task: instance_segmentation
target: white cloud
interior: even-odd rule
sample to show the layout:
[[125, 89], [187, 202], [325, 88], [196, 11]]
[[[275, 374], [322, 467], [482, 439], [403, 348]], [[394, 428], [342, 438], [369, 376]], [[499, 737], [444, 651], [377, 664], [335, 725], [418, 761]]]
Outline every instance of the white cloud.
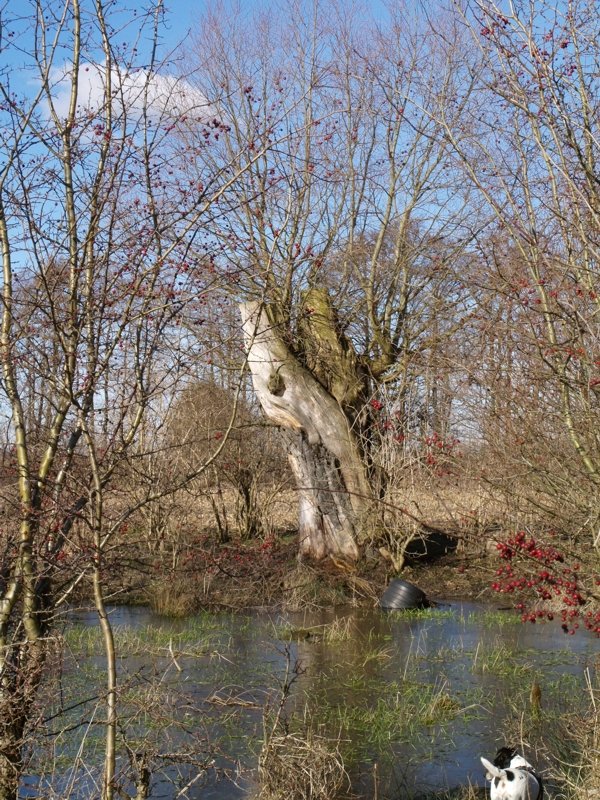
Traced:
[[[141, 69], [126, 73], [111, 69], [111, 90], [113, 106], [113, 116], [120, 117], [127, 113], [128, 117], [139, 118], [144, 109], [156, 121], [174, 122], [186, 117], [198, 120], [209, 121], [215, 117], [215, 112], [206, 98], [186, 81], [174, 76], [157, 74]], [[78, 92], [77, 115], [95, 114], [101, 110], [105, 102], [106, 70], [102, 64], [84, 63], [80, 66], [77, 85]], [[66, 65], [53, 71], [51, 83], [54, 109], [58, 116], [64, 119], [68, 114], [70, 102], [72, 65]]]

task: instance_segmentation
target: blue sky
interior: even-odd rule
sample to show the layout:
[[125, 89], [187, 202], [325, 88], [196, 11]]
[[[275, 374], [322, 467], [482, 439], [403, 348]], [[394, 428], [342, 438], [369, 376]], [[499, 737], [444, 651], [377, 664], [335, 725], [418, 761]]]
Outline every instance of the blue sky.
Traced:
[[[196, 27], [198, 19], [204, 13], [206, 6], [205, 0], [166, 0], [165, 7], [167, 14], [167, 24], [165, 27], [172, 39], [173, 43], [179, 42], [184, 40], [189, 31]], [[250, 7], [254, 6], [254, 2], [251, 1], [246, 3]]]
[[[0, 69], [3, 73], [0, 77], [19, 93], [27, 93], [39, 84], [39, 72], [32, 62], [35, 9], [35, 0], [13, 0], [0, 9], [2, 28], [2, 47], [0, 53]], [[208, 7], [215, 7], [215, 0], [164, 0], [165, 16], [160, 31], [160, 47], [157, 64], [165, 60], [176, 61], [184, 52], [186, 45], [199, 29], [199, 23]], [[135, 41], [140, 22], [156, 0], [152, 0], [147, 4], [134, 0], [132, 6], [124, 0], [119, 0], [107, 7], [107, 18], [113, 23], [116, 30], [112, 44], [123, 48], [122, 52], [125, 57]], [[289, 15], [288, 0], [223, 0], [224, 10], [237, 9], [250, 20], [258, 12], [270, 7], [274, 14]], [[362, 9], [370, 16], [385, 16], [385, 0], [337, 0], [339, 7], [357, 10]], [[69, 25], [64, 37], [64, 51], [58, 50], [53, 60], [55, 67], [59, 68], [68, 63], [72, 55]], [[147, 48], [152, 38], [151, 26], [147, 26], [143, 39], [139, 43], [139, 57], [132, 60], [136, 66], [143, 66], [146, 60]], [[310, 18], [313, 12], [313, 4], [320, 0], [297, 0], [297, 6], [306, 8], [306, 15]], [[62, 1], [44, 0], [41, 8], [56, 9], [62, 5]], [[100, 64], [104, 59], [99, 48], [95, 60], [89, 50], [84, 55], [84, 61], [96, 60]], [[82, 8], [95, 16], [93, 0], [82, 0]], [[433, 7], [437, 5], [437, 0], [424, 0]], [[327, 9], [327, 0], [321, 4]], [[178, 70], [174, 65], [173, 71], [177, 74]]]
[[[165, 0], [166, 18], [167, 23], [163, 32], [165, 46], [174, 46], [185, 41], [189, 33], [193, 34], [198, 26], [198, 22], [208, 6], [213, 5], [210, 0]], [[386, 15], [386, 0], [369, 0], [365, 2], [350, 0], [338, 0], [340, 7], [364, 8], [366, 14], [377, 17]], [[237, 5], [241, 13], [250, 17], [259, 10], [269, 6], [278, 6], [277, 0], [240, 0], [236, 3], [232, 2], [224, 2], [225, 8]], [[424, 0], [425, 6], [435, 7], [438, 0]], [[306, 6], [311, 8], [314, 0], [307, 0]], [[422, 0], [412, 0], [416, 7]], [[285, 2], [280, 5], [285, 6]], [[327, 6], [326, 1], [323, 6]]]

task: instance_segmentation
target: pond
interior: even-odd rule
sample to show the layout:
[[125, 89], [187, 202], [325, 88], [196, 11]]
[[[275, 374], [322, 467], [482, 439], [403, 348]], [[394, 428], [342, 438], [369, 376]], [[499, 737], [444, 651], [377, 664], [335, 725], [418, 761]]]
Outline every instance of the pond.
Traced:
[[[297, 612], [206, 613], [184, 620], [167, 619], [142, 608], [114, 608], [110, 614], [117, 636], [121, 711], [120, 736], [126, 740], [130, 759], [143, 754], [153, 772], [151, 797], [229, 800], [251, 796], [263, 729], [263, 710], [278, 707], [287, 670], [291, 685], [282, 714], [291, 731], [307, 730], [336, 742], [357, 796], [382, 800], [400, 800], [451, 787], [485, 784], [479, 756], [491, 757], [500, 745], [524, 740], [534, 749], [556, 731], [552, 749], [568, 746], [560, 732], [560, 719], [586, 708], [586, 681], [596, 679], [598, 640], [585, 633], [567, 637], [556, 624], [524, 625], [511, 613], [462, 602], [421, 612], [383, 612], [376, 608]], [[60, 677], [52, 689], [47, 733], [48, 747], [36, 753], [21, 797], [54, 797], [89, 798], [95, 796], [102, 750], [102, 652], [95, 613], [72, 613], [64, 630], [66, 649]], [[534, 682], [541, 688], [541, 708], [531, 706], [530, 695]], [[124, 770], [128, 761], [124, 755], [118, 765]]]

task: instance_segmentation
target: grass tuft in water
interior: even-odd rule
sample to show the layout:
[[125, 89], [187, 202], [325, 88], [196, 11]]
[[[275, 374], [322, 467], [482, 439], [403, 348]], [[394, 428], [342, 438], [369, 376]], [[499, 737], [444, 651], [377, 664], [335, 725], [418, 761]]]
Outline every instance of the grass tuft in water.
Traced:
[[469, 625], [475, 625], [482, 627], [495, 629], [507, 625], [522, 625], [521, 616], [511, 609], [504, 610], [488, 610], [468, 613], [465, 622]]
[[[426, 743], [430, 738], [430, 729], [434, 726], [445, 726], [460, 715], [467, 716], [475, 711], [474, 704], [465, 705], [464, 699], [454, 696], [445, 680], [433, 685], [412, 681], [399, 681], [380, 686], [381, 696], [373, 703], [363, 703], [357, 695], [353, 703], [329, 704], [326, 694], [319, 696], [318, 701], [311, 704], [314, 724], [324, 725], [329, 729], [341, 730], [345, 757], [355, 761], [377, 753], [380, 759], [390, 748], [393, 743], [410, 742], [415, 744], [419, 741]], [[375, 688], [362, 686], [371, 696]]]
[[[178, 629], [168, 626], [148, 625], [144, 627], [134, 627], [127, 625], [115, 625], [113, 629], [117, 651], [122, 658], [152, 652], [157, 655], [161, 650], [166, 652], [175, 649], [194, 655], [209, 654], [219, 640], [222, 644], [223, 637], [222, 633], [223, 627], [214, 615], [204, 614], [188, 620], [186, 624]], [[99, 626], [73, 624], [66, 627], [63, 633], [64, 643], [74, 656], [100, 656], [105, 651]]]
[[403, 620], [430, 620], [436, 622], [442, 623], [447, 620], [456, 618], [456, 612], [451, 609], [444, 609], [432, 607], [431, 608], [401, 609], [386, 610], [386, 615], [392, 618], [396, 617]]
[[473, 673], [487, 673], [501, 677], [506, 681], [512, 680], [527, 683], [531, 672], [531, 666], [515, 659], [515, 651], [503, 643], [481, 645], [479, 643], [473, 657]]

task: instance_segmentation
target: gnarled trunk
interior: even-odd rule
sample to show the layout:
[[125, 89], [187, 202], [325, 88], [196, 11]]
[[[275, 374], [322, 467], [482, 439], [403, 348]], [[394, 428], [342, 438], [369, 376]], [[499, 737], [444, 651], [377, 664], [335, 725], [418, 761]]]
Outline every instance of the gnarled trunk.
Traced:
[[290, 463], [296, 480], [299, 500], [299, 527], [300, 539], [299, 556], [320, 560], [328, 556], [356, 561], [359, 554], [358, 541], [361, 522], [369, 506], [370, 488], [359, 443], [349, 421], [340, 404], [297, 358], [290, 351], [267, 306], [257, 302], [250, 302], [240, 305], [249, 367], [252, 375], [254, 388], [265, 413], [272, 422], [286, 429]]

